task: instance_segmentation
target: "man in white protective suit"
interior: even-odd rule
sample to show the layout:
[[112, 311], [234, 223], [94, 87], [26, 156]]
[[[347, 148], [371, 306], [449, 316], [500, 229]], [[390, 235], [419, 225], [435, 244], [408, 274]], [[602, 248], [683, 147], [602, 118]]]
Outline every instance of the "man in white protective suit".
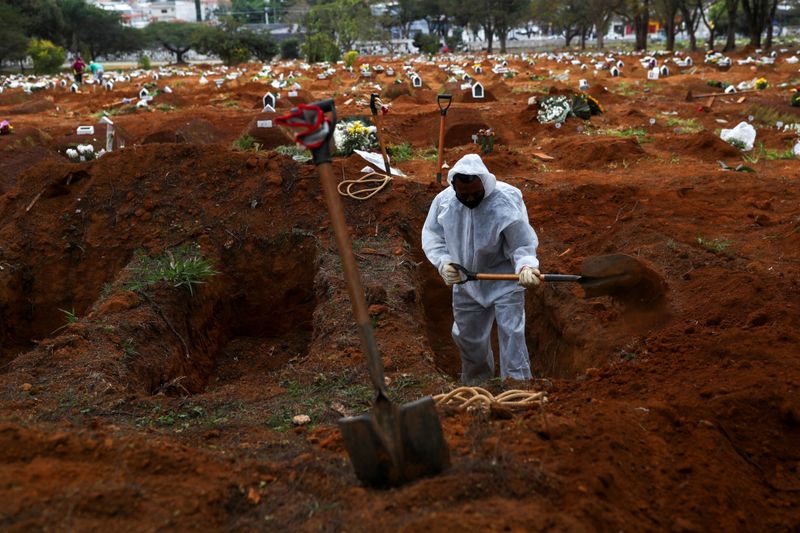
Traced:
[[[524, 289], [538, 286], [541, 280], [536, 253], [539, 239], [530, 224], [520, 189], [496, 180], [477, 154], [469, 154], [461, 158], [448, 172], [448, 187], [434, 198], [422, 231], [422, 247], [428, 259], [438, 270], [446, 284], [453, 287], [453, 319], [452, 336], [459, 349], [462, 362], [462, 383], [478, 384], [494, 377], [494, 360], [490, 340], [493, 323], [497, 322], [500, 353], [500, 377], [526, 381], [532, 377], [525, 339]], [[478, 280], [459, 284], [462, 278], [454, 263], [474, 272], [519, 274], [519, 282]]]

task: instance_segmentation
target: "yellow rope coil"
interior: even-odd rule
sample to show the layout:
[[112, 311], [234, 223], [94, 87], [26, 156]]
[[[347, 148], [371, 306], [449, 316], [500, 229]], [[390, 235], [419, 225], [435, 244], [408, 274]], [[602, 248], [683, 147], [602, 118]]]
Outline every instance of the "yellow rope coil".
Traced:
[[504, 407], [523, 407], [546, 401], [546, 393], [542, 391], [507, 390], [496, 396], [485, 389], [478, 387], [459, 387], [447, 393], [440, 394], [433, 397], [437, 404], [468, 408], [474, 405], [479, 408], [488, 408], [492, 404], [497, 404]]
[[367, 200], [382, 190], [393, 178], [390, 176], [375, 172], [371, 172], [355, 180], [344, 180], [339, 183], [337, 187], [340, 195], [352, 198], [358, 200]]

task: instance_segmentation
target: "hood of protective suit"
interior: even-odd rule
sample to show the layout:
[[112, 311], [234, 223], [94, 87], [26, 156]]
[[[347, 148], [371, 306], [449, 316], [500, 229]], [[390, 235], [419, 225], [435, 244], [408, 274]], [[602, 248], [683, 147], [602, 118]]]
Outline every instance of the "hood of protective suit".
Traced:
[[490, 173], [479, 155], [475, 154], [468, 154], [464, 156], [449, 170], [447, 179], [449, 184], [452, 186], [453, 175], [458, 174], [477, 175], [481, 181], [485, 191], [484, 198], [488, 197], [495, 189], [496, 185], [496, 178], [494, 174]]

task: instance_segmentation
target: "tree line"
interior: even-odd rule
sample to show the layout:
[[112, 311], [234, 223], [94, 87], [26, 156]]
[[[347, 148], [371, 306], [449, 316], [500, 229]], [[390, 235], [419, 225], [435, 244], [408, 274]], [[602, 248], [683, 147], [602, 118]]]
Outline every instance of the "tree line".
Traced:
[[[633, 29], [636, 49], [647, 49], [651, 23], [660, 23], [667, 49], [674, 50], [676, 34], [686, 32], [691, 50], [698, 49], [697, 34], [701, 24], [706, 28], [708, 49], [723, 43], [723, 50], [733, 50], [737, 34], [749, 36], [749, 44], [757, 48], [772, 47], [776, 25], [797, 25], [800, 21], [800, 0], [389, 0], [233, 0], [230, 9], [213, 26], [205, 22], [179, 23], [155, 22], [140, 30], [124, 26], [119, 13], [104, 10], [80, 0], [0, 0], [0, 62], [21, 62], [30, 56], [51, 55], [50, 64], [61, 66], [65, 49], [97, 60], [119, 53], [135, 52], [156, 46], [172, 52], [179, 63], [189, 50], [216, 55], [230, 65], [254, 58], [265, 62], [280, 52], [283, 57], [297, 57], [300, 52], [310, 61], [335, 60], [358, 42], [381, 42], [391, 49], [392, 37], [411, 38], [422, 52], [436, 53], [444, 43], [453, 50], [461, 43], [464, 30], [484, 34], [487, 51], [505, 53], [511, 29], [521, 29], [528, 37], [538, 34], [562, 36], [567, 47], [577, 39], [582, 48], [591, 37], [602, 50], [611, 22], [620, 22]], [[277, 45], [269, 35], [248, 29], [244, 23], [264, 22], [266, 13], [271, 13], [271, 19], [301, 24], [305, 38], [302, 43], [293, 39]], [[413, 23], [422, 21], [428, 31], [412, 34]], [[196, 0], [197, 21], [203, 18]]]

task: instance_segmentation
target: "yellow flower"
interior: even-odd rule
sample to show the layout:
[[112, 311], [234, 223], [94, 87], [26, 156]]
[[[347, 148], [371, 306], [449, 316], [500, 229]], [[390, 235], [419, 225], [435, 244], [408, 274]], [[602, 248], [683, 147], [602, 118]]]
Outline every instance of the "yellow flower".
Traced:
[[757, 89], [762, 90], [767, 88], [769, 84], [767, 80], [763, 77], [758, 79], [755, 83], [756, 90]]
[[350, 123], [347, 127], [347, 133], [353, 135], [363, 135], [367, 133], [366, 128], [361, 122], [355, 121]]

